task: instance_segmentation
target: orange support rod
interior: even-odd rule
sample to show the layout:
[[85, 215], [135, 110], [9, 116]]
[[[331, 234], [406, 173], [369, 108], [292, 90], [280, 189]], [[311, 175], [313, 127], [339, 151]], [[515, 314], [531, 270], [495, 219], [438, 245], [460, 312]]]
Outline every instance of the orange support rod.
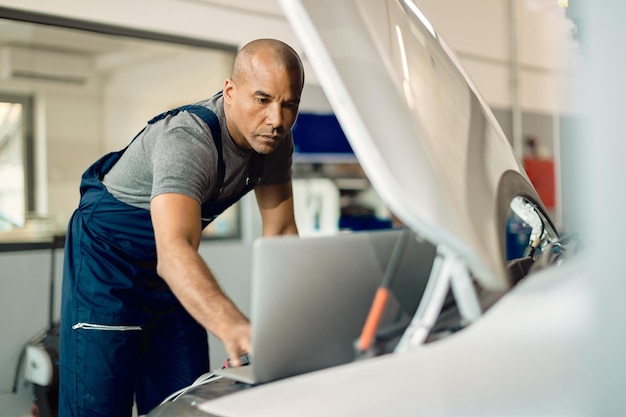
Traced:
[[386, 306], [390, 293], [389, 289], [383, 287], [379, 287], [376, 293], [369, 313], [361, 334], [358, 345], [359, 350], [364, 351], [370, 348], [372, 341], [375, 336], [380, 321]]

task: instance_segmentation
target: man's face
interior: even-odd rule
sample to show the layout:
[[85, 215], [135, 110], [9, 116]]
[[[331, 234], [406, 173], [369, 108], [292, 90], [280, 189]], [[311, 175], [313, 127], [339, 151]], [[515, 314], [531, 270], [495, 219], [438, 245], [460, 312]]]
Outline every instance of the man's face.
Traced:
[[281, 65], [266, 64], [256, 65], [249, 75], [235, 82], [231, 79], [227, 79], [223, 90], [228, 131], [240, 149], [252, 149], [261, 154], [268, 154], [274, 151], [278, 145], [286, 136], [295, 122], [297, 116], [301, 91], [300, 81], [297, 75], [289, 74]]

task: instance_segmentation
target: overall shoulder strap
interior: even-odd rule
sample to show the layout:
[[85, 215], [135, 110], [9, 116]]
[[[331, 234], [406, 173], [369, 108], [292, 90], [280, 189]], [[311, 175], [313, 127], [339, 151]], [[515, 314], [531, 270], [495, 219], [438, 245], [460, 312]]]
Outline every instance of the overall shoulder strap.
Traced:
[[225, 175], [225, 166], [223, 156], [221, 136], [221, 129], [218, 117], [212, 110], [200, 105], [185, 105], [162, 113], [152, 118], [147, 124], [153, 124], [169, 115], [174, 116], [182, 111], [187, 111], [196, 115], [202, 119], [207, 124], [211, 131], [212, 137], [218, 153], [218, 163], [217, 172], [218, 176], [214, 193], [214, 195], [218, 195], [222, 187]]

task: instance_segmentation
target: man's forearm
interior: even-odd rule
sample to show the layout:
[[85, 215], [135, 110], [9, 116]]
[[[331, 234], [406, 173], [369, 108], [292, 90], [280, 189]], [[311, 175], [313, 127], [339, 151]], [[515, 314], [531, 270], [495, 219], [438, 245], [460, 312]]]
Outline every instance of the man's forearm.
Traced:
[[204, 327], [222, 340], [229, 331], [229, 327], [247, 320], [234, 303], [228, 298], [219, 285], [214, 275], [199, 254], [192, 247], [175, 249], [170, 247], [163, 260], [159, 255], [158, 273], [168, 284], [173, 292], [188, 312]]

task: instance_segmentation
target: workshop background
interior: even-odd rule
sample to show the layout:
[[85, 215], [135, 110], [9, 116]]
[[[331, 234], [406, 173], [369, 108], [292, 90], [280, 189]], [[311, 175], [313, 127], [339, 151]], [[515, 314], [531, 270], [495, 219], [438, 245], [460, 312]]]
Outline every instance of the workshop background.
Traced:
[[[26, 176], [13, 183], [9, 166], [0, 164], [0, 214], [11, 218], [0, 226], [0, 417], [24, 416], [29, 412], [33, 391], [18, 367], [20, 353], [28, 341], [59, 317], [63, 249], [52, 250], [78, 201], [78, 186], [82, 171], [101, 154], [124, 147], [151, 116], [174, 106], [204, 99], [220, 89], [229, 72], [236, 49], [253, 38], [278, 37], [302, 51], [277, 2], [270, 0], [60, 0], [0, 0], [0, 103], [17, 103], [26, 123], [21, 126], [23, 142], [17, 150], [18, 163], [26, 165]], [[544, 181], [536, 186], [560, 227], [571, 232], [579, 217], [576, 191], [562, 178], [576, 178], [576, 167], [568, 165], [567, 141], [578, 140], [575, 134], [581, 115], [581, 101], [568, 88], [577, 78], [574, 68], [580, 58], [576, 30], [564, 2], [535, 0], [418, 0], [419, 5], [454, 52], [490, 106], [531, 177], [537, 172]], [[298, 147], [294, 165], [296, 209], [301, 235], [333, 234], [341, 231], [390, 227], [393, 219], [368, 184], [304, 55], [307, 79], [295, 134]], [[200, 250], [226, 291], [245, 313], [249, 313], [251, 244], [260, 234], [261, 225], [253, 195], [247, 196], [208, 230]], [[210, 336], [212, 366], [218, 366], [226, 358], [221, 343]], [[23, 62], [38, 62], [37, 74]], [[337, 139], [326, 143], [315, 137], [320, 135]], [[15, 211], [15, 200], [28, 210]]]

